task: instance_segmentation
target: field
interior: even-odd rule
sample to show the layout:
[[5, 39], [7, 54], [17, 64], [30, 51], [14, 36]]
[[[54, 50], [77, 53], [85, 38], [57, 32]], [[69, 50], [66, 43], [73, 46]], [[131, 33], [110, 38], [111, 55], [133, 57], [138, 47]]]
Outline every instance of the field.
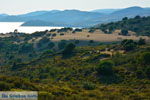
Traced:
[[118, 35], [120, 31], [118, 30], [117, 30], [111, 34], [106, 34], [99, 30], [96, 30], [96, 31], [92, 33], [88, 32], [90, 30], [85, 30], [87, 29], [83, 30], [82, 32], [71, 33], [73, 32], [66, 32], [62, 33], [65, 35], [60, 35], [60, 33], [56, 33], [57, 35], [51, 39], [53, 40], [52, 41], [68, 40], [92, 40], [102, 42], [110, 42], [117, 41], [121, 41], [125, 39], [139, 40], [140, 38], [147, 39], [145, 40], [149, 41], [149, 38], [146, 36], [137, 36], [132, 33], [134, 32], [130, 32], [131, 35], [129, 36]]

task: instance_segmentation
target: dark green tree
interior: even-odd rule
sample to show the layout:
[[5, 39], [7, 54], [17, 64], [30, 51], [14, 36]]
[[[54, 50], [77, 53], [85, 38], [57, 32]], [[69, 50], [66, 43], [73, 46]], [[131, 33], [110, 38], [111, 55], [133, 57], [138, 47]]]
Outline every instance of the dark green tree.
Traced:
[[127, 36], [128, 34], [128, 30], [122, 29], [121, 31], [121, 35]]
[[48, 48], [50, 49], [54, 47], [55, 45], [55, 43], [51, 42], [49, 43], [48, 44]]
[[132, 40], [131, 40], [126, 39], [122, 41], [121, 44], [124, 50], [129, 51], [133, 50], [137, 47], [137, 43]]
[[9, 84], [5, 82], [0, 82], [0, 91], [9, 91], [11, 87], [10, 84]]
[[58, 44], [58, 48], [61, 50], [65, 48], [66, 44], [66, 41], [65, 40], [61, 40]]
[[19, 53], [26, 53], [33, 52], [34, 51], [33, 44], [30, 44], [26, 43], [22, 45], [19, 50]]
[[147, 65], [146, 66], [150, 65], [150, 52], [145, 52], [141, 55], [140, 59], [140, 63], [143, 65]]
[[145, 39], [140, 38], [139, 42], [138, 40], [138, 45], [145, 45], [146, 43]]
[[72, 53], [76, 46], [72, 43], [71, 43], [67, 45], [63, 51], [63, 55], [70, 55]]
[[113, 75], [114, 71], [113, 73], [113, 65], [114, 65], [112, 61], [102, 61], [99, 66], [98, 65], [97, 71], [99, 75], [108, 76], [109, 76]]
[[125, 20], [124, 21], [129, 19], [127, 18], [129, 17], [125, 17], [121, 20]]

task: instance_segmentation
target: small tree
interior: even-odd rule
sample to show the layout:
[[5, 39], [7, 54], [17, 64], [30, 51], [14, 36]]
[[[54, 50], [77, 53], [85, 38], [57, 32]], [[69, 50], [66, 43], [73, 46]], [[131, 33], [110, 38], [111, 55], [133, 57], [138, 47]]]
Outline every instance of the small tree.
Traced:
[[108, 76], [109, 76], [113, 75], [113, 68], [112, 68], [114, 64], [113, 63], [112, 61], [102, 61], [98, 67], [98, 69], [97, 70], [99, 75]]
[[67, 45], [63, 51], [63, 55], [68, 55], [72, 53], [76, 46], [72, 43], [71, 43]]
[[124, 50], [129, 51], [134, 50], [136, 48], [137, 44], [137, 43], [132, 40], [130, 40], [126, 39], [122, 41], [121, 44]]
[[146, 44], [145, 39], [140, 38], [138, 42], [138, 45], [145, 45]]
[[75, 44], [79, 44], [81, 42], [79, 40], [75, 40]]
[[60, 50], [65, 48], [66, 44], [66, 41], [65, 40], [61, 40], [58, 44], [58, 47]]
[[129, 19], [127, 18], [129, 17], [125, 17], [121, 20], [125, 20], [124, 21]]
[[34, 51], [33, 44], [26, 43], [22, 45], [21, 45], [19, 49], [19, 53], [28, 53]]
[[95, 31], [95, 29], [91, 29], [90, 28], [89, 33], [94, 33]]
[[88, 82], [84, 82], [83, 87], [85, 90], [94, 90], [96, 87], [96, 85], [92, 83]]
[[146, 52], [142, 54], [140, 58], [140, 63], [144, 65], [150, 65], [150, 52]]
[[48, 43], [50, 41], [49, 38], [45, 37], [43, 37], [40, 41], [39, 39], [39, 43], [44, 44], [44, 43]]
[[147, 67], [146, 70], [146, 72], [145, 72], [148, 78], [150, 79], [150, 67]]
[[0, 82], [0, 91], [9, 91], [11, 87], [10, 84], [9, 84], [5, 82]]
[[89, 43], [94, 43], [94, 40], [90, 40]]
[[121, 31], [121, 35], [127, 36], [128, 34], [128, 30], [122, 29]]
[[54, 47], [55, 45], [55, 43], [51, 42], [49, 43], [48, 44], [48, 48], [50, 49]]

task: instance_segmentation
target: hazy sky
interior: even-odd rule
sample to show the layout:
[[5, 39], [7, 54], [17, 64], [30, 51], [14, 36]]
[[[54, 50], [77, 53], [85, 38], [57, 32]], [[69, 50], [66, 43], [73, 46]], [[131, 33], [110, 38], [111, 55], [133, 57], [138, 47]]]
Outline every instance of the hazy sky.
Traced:
[[38, 10], [49, 10], [56, 9], [60, 10], [69, 9], [73, 9], [86, 10], [84, 11], [96, 9], [113, 8], [124, 8], [133, 6], [150, 7], [150, 0], [0, 0], [0, 13], [15, 14], [20, 14], [28, 12], [30, 12]]

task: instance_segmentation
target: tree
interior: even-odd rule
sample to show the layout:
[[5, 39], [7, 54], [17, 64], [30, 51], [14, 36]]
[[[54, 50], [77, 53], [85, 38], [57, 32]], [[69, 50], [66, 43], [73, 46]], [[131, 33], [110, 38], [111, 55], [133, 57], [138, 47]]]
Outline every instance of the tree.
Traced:
[[74, 32], [82, 32], [82, 29], [78, 29], [78, 28], [73, 31]]
[[142, 18], [138, 15], [134, 17], [136, 18], [134, 19], [138, 19]]
[[136, 42], [135, 42], [132, 40], [131, 40], [126, 39], [122, 41], [121, 44], [124, 50], [129, 51], [134, 50], [135, 49], [137, 45]]
[[79, 44], [81, 42], [79, 40], [75, 40], [75, 44]]
[[121, 20], [125, 20], [124, 21], [129, 19], [127, 18], [129, 17], [125, 17]]
[[9, 91], [11, 87], [10, 84], [9, 84], [5, 82], [0, 82], [0, 91]]
[[50, 49], [54, 47], [55, 45], [55, 43], [51, 42], [49, 43], [48, 44], [48, 48]]
[[89, 33], [94, 33], [95, 31], [95, 29], [91, 29], [90, 28]]
[[41, 44], [48, 43], [50, 41], [49, 38], [45, 37], [44, 37], [38, 42]]
[[96, 87], [96, 85], [92, 83], [88, 82], [84, 82], [83, 87], [85, 90], [94, 90]]
[[137, 70], [136, 73], [137, 78], [141, 79], [145, 78], [145, 75], [143, 71], [141, 70]]
[[122, 29], [121, 31], [121, 35], [127, 36], [128, 34], [128, 30]]
[[146, 44], [145, 39], [140, 38], [138, 42], [138, 45], [145, 45]]
[[150, 79], [150, 67], [147, 67], [145, 72], [148, 78]]
[[66, 41], [65, 40], [61, 40], [58, 44], [58, 48], [61, 50], [65, 48], [66, 44]]
[[140, 59], [140, 63], [144, 65], [148, 65], [146, 66], [150, 65], [150, 52], [145, 52], [141, 55]]
[[26, 53], [33, 52], [34, 51], [33, 44], [29, 44], [28, 43], [24, 44], [20, 47], [19, 52], [20, 53]]
[[90, 40], [89, 43], [94, 43], [94, 40]]
[[63, 55], [68, 55], [72, 53], [76, 46], [72, 43], [71, 43], [67, 45], [63, 51]]
[[114, 75], [113, 74], [113, 65], [114, 65], [112, 61], [102, 61], [98, 67], [98, 69], [97, 70], [99, 75], [108, 76]]

